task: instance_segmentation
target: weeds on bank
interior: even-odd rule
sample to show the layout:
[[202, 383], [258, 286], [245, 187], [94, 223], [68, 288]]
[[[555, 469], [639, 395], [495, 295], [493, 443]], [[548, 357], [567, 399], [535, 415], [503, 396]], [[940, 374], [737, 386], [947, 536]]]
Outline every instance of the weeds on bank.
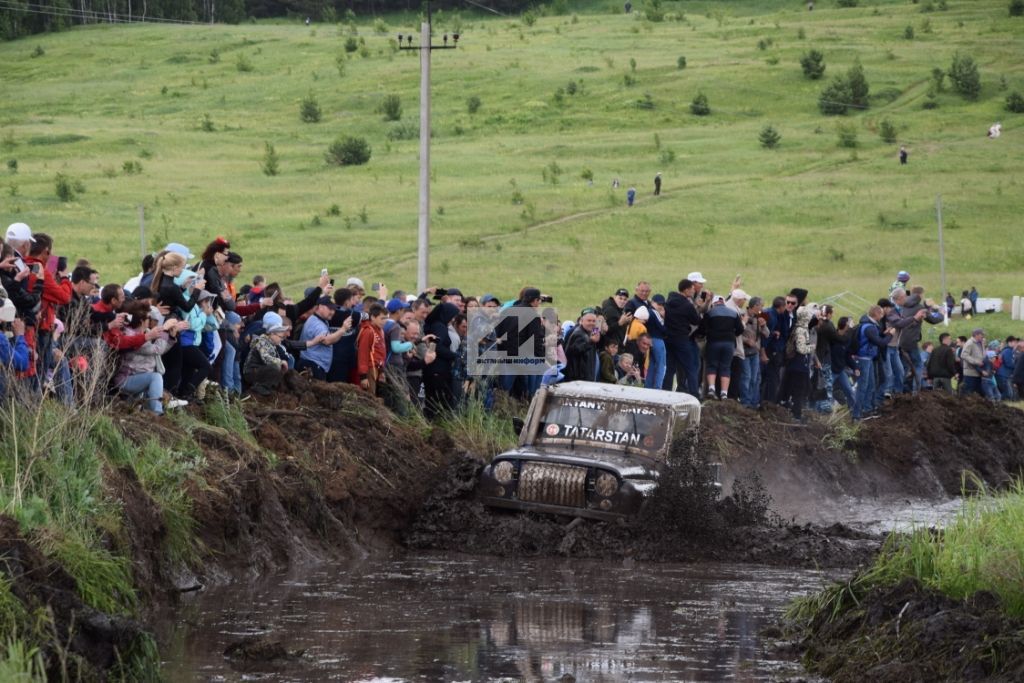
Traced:
[[0, 680], [7, 681], [16, 681], [20, 683], [45, 683], [46, 679], [44, 662], [39, 648], [30, 645], [23, 640], [11, 636], [0, 651]]
[[499, 394], [493, 407], [487, 408], [482, 399], [476, 397], [468, 399], [462, 410], [444, 417], [438, 426], [449, 434], [459, 449], [484, 458], [489, 461], [492, 457], [512, 447], [517, 443], [518, 435], [512, 425], [512, 417], [525, 417], [526, 405]]
[[1008, 491], [987, 495], [983, 482], [975, 479], [971, 484], [981, 495], [967, 495], [967, 481], [964, 482], [965, 500], [955, 520], [940, 531], [923, 528], [904, 535], [894, 534], [888, 538], [873, 566], [850, 579], [795, 602], [787, 616], [804, 623], [824, 613], [831, 620], [849, 609], [858, 607], [862, 598], [873, 588], [895, 584], [907, 577], [917, 578], [923, 585], [957, 599], [964, 599], [981, 590], [990, 591], [999, 597], [1004, 611], [1011, 616], [1024, 618], [1024, 547], [1019, 540], [1024, 537], [1024, 483], [1018, 480]]
[[861, 424], [850, 420], [848, 410], [835, 410], [824, 419], [827, 429], [826, 433], [822, 440], [822, 444], [828, 449], [845, 453], [852, 459], [856, 458], [855, 445], [859, 439]]

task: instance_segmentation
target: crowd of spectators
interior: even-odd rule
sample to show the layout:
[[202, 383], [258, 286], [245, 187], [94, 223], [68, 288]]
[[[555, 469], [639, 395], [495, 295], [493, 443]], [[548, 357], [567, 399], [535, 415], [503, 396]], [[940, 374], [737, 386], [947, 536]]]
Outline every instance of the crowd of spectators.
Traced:
[[[901, 271], [889, 294], [858, 318], [834, 318], [834, 307], [807, 302], [807, 291], [797, 288], [770, 301], [745, 293], [738, 277], [726, 294], [712, 294], [700, 272], [692, 272], [665, 297], [641, 280], [631, 292], [621, 287], [598, 306], [585, 308], [575, 320], [559, 321], [548, 296], [528, 285], [504, 302], [494, 295], [466, 296], [456, 287], [409, 294], [374, 283], [369, 292], [355, 275], [337, 287], [327, 270], [300, 297], [290, 298], [279, 285], [258, 274], [242, 284], [243, 258], [224, 237], [213, 239], [198, 256], [182, 243], [172, 243], [142, 260], [141, 272], [124, 284], [101, 284], [101, 274], [85, 259], [72, 264], [57, 254], [53, 238], [17, 222], [7, 228], [0, 261], [0, 397], [23, 391], [73, 404], [85, 373], [100, 367], [109, 369], [102, 387], [156, 413], [203, 400], [212, 386], [226, 395], [271, 395], [296, 371], [323, 382], [347, 382], [379, 397], [399, 413], [420, 409], [431, 419], [462, 407], [471, 398], [490, 406], [501, 392], [526, 400], [545, 382], [587, 380], [686, 392], [710, 400], [736, 399], [751, 409], [768, 402], [786, 405], [799, 420], [807, 408], [829, 413], [845, 402], [855, 420], [871, 416], [889, 396], [931, 390], [979, 394], [994, 399], [1015, 397], [1024, 386], [1024, 367], [1015, 338], [987, 343], [980, 328], [968, 339], [955, 340], [943, 333], [938, 344], [922, 343], [922, 324], [943, 321], [943, 309], [924, 298], [924, 288], [909, 286], [909, 275]], [[488, 321], [510, 305], [538, 311], [527, 334], [545, 337], [556, 361], [545, 375], [473, 375], [468, 366], [470, 342], [483, 353], [497, 341]], [[484, 327], [470, 334], [470, 323]]]

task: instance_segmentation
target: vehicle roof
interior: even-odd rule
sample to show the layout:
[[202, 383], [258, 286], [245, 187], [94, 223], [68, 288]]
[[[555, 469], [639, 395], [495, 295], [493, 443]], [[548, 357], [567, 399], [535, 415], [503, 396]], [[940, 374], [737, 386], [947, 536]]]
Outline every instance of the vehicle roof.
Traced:
[[559, 397], [571, 397], [626, 401], [661, 405], [676, 409], [684, 407], [690, 407], [695, 408], [699, 411], [701, 405], [698, 399], [686, 393], [626, 386], [614, 384], [582, 381], [560, 383], [549, 387], [549, 395]]

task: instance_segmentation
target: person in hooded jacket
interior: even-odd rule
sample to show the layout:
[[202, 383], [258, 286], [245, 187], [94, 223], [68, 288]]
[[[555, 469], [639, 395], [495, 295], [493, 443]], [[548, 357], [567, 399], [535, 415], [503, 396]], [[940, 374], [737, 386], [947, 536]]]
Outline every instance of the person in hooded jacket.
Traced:
[[815, 348], [810, 341], [810, 324], [814, 314], [813, 307], [807, 305], [798, 307], [796, 314], [796, 320], [785, 350], [785, 373], [781, 395], [789, 400], [791, 412], [795, 419], [802, 421], [802, 410], [810, 389], [810, 376]]
[[451, 340], [448, 330], [448, 325], [459, 313], [459, 309], [455, 304], [441, 303], [433, 309], [426, 319], [424, 339], [431, 339], [434, 343], [435, 361], [423, 369], [425, 400], [424, 412], [428, 418], [433, 419], [451, 410], [454, 402], [452, 387], [452, 367], [458, 356], [451, 348]]
[[901, 316], [912, 321], [903, 330], [899, 338], [899, 345], [901, 352], [909, 361], [910, 368], [913, 372], [913, 376], [911, 389], [913, 394], [917, 394], [920, 390], [924, 377], [924, 360], [921, 353], [922, 321], [933, 325], [943, 321], [944, 317], [941, 310], [928, 304], [923, 298], [924, 288], [920, 286], [916, 286], [911, 289], [909, 294], [900, 308]]

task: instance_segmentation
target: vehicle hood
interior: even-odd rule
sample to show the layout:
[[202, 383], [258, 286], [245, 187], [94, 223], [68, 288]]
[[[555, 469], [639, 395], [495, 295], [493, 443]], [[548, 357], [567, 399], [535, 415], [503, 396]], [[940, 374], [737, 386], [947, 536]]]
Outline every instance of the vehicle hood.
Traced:
[[527, 446], [506, 451], [495, 457], [494, 462], [504, 459], [522, 459], [561, 463], [584, 466], [601, 466], [616, 471], [619, 476], [625, 478], [648, 478], [655, 475], [660, 468], [660, 461], [642, 455], [626, 454], [596, 449], [586, 451], [552, 448], [546, 448], [542, 451]]

